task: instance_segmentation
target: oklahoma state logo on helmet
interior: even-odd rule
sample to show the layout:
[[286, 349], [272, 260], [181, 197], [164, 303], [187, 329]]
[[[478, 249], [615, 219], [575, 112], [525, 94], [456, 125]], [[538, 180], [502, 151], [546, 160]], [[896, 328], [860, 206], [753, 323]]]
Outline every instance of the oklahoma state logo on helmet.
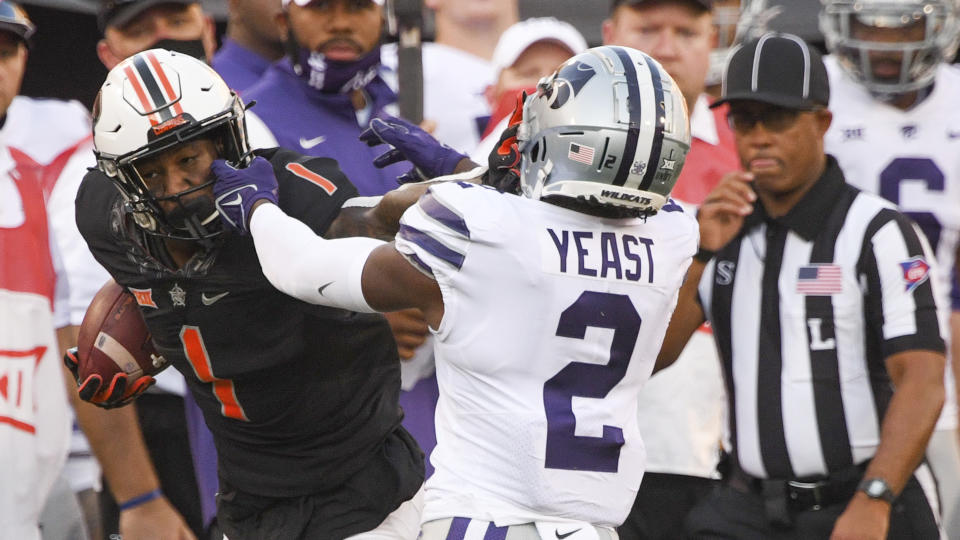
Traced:
[[[132, 57], [123, 69], [130, 88], [124, 88], [124, 95], [133, 106], [142, 114], [147, 115], [156, 135], [187, 122], [179, 102], [181, 97], [179, 75], [173, 70], [166, 71], [151, 50], [144, 54]], [[176, 117], [181, 119], [177, 124]], [[129, 97], [128, 90], [133, 94]]]

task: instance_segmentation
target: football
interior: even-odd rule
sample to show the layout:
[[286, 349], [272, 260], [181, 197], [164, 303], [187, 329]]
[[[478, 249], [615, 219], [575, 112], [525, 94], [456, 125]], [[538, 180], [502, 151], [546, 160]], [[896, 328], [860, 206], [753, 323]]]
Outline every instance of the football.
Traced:
[[144, 375], [154, 375], [167, 366], [166, 361], [156, 350], [134, 296], [115, 282], [111, 280], [98, 291], [84, 315], [79, 331], [77, 353], [79, 379], [84, 381], [89, 375], [99, 374], [104, 381], [110, 381], [117, 373], [125, 372], [131, 382]]

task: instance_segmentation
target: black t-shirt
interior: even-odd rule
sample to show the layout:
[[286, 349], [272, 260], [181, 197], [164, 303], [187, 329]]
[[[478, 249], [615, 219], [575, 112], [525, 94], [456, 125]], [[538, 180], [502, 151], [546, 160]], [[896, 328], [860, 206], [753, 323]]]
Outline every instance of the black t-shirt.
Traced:
[[[399, 428], [402, 415], [398, 402], [400, 379], [397, 351], [389, 327], [381, 315], [361, 314], [307, 304], [275, 290], [263, 275], [251, 238], [225, 233], [216, 239], [216, 247], [196, 255], [181, 269], [173, 271], [159, 262], [165, 258], [161, 241], [134, 226], [117, 189], [101, 171], [91, 170], [84, 178], [76, 200], [78, 226], [96, 258], [122, 286], [139, 291], [141, 309], [159, 351], [183, 374], [210, 427], [218, 450], [220, 477], [236, 490], [269, 497], [292, 497], [335, 490], [381, 452], [384, 441]], [[357, 193], [333, 159], [306, 157], [284, 149], [257, 152], [272, 163], [279, 185], [279, 207], [321, 235], [337, 215], [343, 202]], [[383, 488], [397, 504], [413, 495], [423, 480], [422, 457], [396, 464], [396, 468], [411, 469], [410, 462], [421, 462], [418, 482], [415, 470], [398, 470], [394, 484]], [[297, 163], [333, 184], [311, 181], [287, 169], [287, 164]]]

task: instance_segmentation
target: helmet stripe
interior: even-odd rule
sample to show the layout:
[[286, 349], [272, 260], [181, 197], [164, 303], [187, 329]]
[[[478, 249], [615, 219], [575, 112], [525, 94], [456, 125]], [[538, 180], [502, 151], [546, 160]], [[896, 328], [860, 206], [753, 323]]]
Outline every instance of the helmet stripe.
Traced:
[[[131, 66], [129, 64], [123, 69], [127, 79], [131, 84], [145, 112], [146, 111], [152, 111], [154, 107], [151, 103], [143, 87]], [[156, 125], [159, 123], [155, 114], [149, 114], [148, 118], [152, 125]]]
[[652, 184], [660, 163], [663, 141], [663, 125], [666, 119], [663, 89], [659, 68], [649, 56], [643, 56], [646, 62], [648, 67], [655, 96], [656, 114], [654, 123], [655, 127], [648, 163], [645, 174], [638, 189], [644, 190], [648, 190]]
[[166, 102], [175, 101], [173, 108], [174, 115], [179, 115], [183, 113], [182, 107], [172, 86], [165, 72], [162, 70], [160, 65], [153, 52], [149, 52], [147, 55], [149, 61], [166, 94]]
[[623, 186], [629, 177], [640, 134], [641, 118], [641, 98], [637, 80], [637, 74], [631, 58], [627, 52], [617, 47], [610, 48], [619, 58], [623, 66], [628, 89], [628, 108], [630, 121], [623, 153], [617, 173], [611, 185]]
[[143, 83], [146, 90], [154, 104], [160, 116], [161, 122], [172, 119], [173, 115], [167, 106], [168, 102], [165, 98], [156, 80], [144, 59], [143, 55], [136, 55], [133, 60], [133, 64]]

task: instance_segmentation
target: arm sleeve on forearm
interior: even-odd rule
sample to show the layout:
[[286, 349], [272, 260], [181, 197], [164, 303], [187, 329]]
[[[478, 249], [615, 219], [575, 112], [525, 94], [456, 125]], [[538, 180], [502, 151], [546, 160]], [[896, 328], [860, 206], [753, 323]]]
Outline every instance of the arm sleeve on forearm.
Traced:
[[361, 283], [363, 268], [370, 253], [385, 242], [368, 238], [350, 238], [327, 240], [317, 235], [305, 224], [287, 215], [274, 204], [262, 204], [254, 212], [250, 222], [250, 230], [264, 275], [278, 290], [306, 302], [341, 308], [359, 312], [374, 312], [364, 298]]

